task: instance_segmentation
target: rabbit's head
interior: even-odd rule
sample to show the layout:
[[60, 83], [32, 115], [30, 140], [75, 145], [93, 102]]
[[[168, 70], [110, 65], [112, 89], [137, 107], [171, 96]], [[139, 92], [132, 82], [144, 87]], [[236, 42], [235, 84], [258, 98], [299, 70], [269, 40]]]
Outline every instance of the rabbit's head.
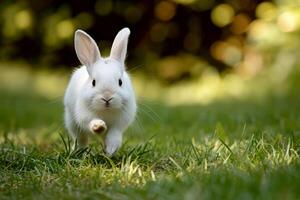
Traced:
[[124, 65], [127, 49], [128, 38], [131, 31], [127, 28], [123, 28], [117, 35], [114, 40], [109, 57], [105, 58], [102, 57], [96, 43], [88, 34], [81, 30], [77, 30], [75, 33], [75, 37], [74, 41], [76, 54], [81, 63], [86, 67], [89, 77], [84, 86], [81, 92], [81, 97], [90, 109], [94, 111], [122, 109], [123, 105], [125, 105], [129, 99], [131, 94], [131, 85], [130, 80], [125, 70], [125, 63]]

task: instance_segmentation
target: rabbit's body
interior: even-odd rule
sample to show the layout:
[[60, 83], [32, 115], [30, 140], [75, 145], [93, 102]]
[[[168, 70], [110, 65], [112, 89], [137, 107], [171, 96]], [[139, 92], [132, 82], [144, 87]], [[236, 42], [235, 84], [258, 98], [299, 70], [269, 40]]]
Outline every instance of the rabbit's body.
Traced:
[[[68, 130], [76, 130], [90, 134], [89, 126], [89, 122], [93, 119], [98, 118], [103, 120], [106, 124], [108, 128], [115, 126], [124, 131], [128, 126], [134, 119], [135, 114], [136, 110], [136, 105], [133, 91], [129, 91], [133, 94], [129, 96], [133, 98], [128, 101], [129, 103], [125, 105], [121, 109], [96, 111], [88, 106], [80, 97], [85, 84], [88, 84], [89, 78], [85, 65], [75, 70], [72, 76], [66, 91], [64, 100], [65, 104], [65, 120]], [[125, 71], [124, 75], [124, 82], [130, 83], [130, 78]], [[70, 131], [75, 138], [77, 133]]]
[[127, 45], [127, 41], [129, 33], [129, 29], [123, 30], [116, 36], [110, 58], [101, 58], [100, 53], [95, 43], [86, 33], [79, 31], [75, 37], [75, 47], [78, 58], [84, 65], [74, 71], [65, 93], [64, 103], [65, 107], [65, 125], [73, 139], [78, 141], [79, 146], [83, 146], [87, 145], [89, 135], [96, 134], [101, 134], [107, 131], [105, 135], [106, 154], [111, 155], [121, 146], [123, 133], [134, 119], [136, 111], [136, 102], [134, 93], [129, 76], [125, 69], [124, 63]]

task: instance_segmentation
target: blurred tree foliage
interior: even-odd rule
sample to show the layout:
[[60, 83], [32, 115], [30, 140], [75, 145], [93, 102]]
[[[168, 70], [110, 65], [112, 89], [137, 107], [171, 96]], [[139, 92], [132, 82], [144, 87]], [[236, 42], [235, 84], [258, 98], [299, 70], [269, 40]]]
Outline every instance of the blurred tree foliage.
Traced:
[[277, 0], [273, 2], [257, 0], [226, 0], [222, 1], [206, 0], [158, 0], [154, 1], [142, 0], [137, 1], [121, 0], [116, 1], [108, 0], [83, 1], [79, 0], [66, 1], [58, 0], [2, 0], [0, 4], [0, 60], [23, 60], [35, 65], [58, 66], [68, 66], [73, 67], [79, 64], [73, 49], [73, 34], [76, 29], [82, 29], [88, 32], [97, 42], [103, 55], [108, 55], [111, 43], [115, 35], [121, 28], [126, 26], [130, 28], [132, 33], [130, 37], [128, 63], [131, 68], [139, 67], [147, 72], [169, 82], [180, 80], [186, 77], [199, 76], [206, 67], [215, 68], [219, 71], [233, 71], [246, 76], [255, 74], [268, 64], [294, 66], [298, 59], [300, 18], [299, 0]]

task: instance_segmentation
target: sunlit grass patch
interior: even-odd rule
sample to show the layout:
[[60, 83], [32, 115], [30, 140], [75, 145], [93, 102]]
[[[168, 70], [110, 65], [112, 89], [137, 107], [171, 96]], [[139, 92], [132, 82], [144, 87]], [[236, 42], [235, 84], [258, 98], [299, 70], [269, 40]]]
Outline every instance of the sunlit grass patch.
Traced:
[[[288, 137], [281, 137], [272, 138], [268, 136], [251, 136], [241, 140], [231, 141], [224, 141], [215, 134], [199, 141], [191, 140], [186, 140], [183, 144], [179, 144], [174, 141], [164, 141], [164, 144], [155, 142], [155, 137], [139, 145], [132, 145], [126, 144], [114, 158], [107, 158], [100, 149], [95, 147], [73, 151], [69, 140], [64, 140], [59, 145], [54, 145], [55, 149], [42, 152], [32, 146], [21, 146], [11, 141], [6, 141], [1, 144], [0, 163], [2, 180], [1, 189], [6, 196], [31, 195], [38, 195], [54, 198], [67, 198], [76, 196], [94, 198], [100, 195], [115, 197], [120, 196], [126, 197], [145, 198], [149, 195], [158, 198], [162, 196], [168, 199], [180, 199], [188, 195], [195, 196], [205, 194], [209, 197], [230, 197], [247, 195], [261, 198], [265, 197], [286, 196], [293, 198], [297, 197], [297, 184], [299, 187], [299, 181], [290, 186], [290, 181], [295, 181], [300, 174], [295, 171], [299, 165], [299, 139]], [[170, 195], [171, 190], [176, 190], [177, 195]], [[279, 180], [278, 176], [291, 176]], [[56, 191], [53, 197], [50, 191]], [[8, 184], [14, 186], [8, 188]], [[218, 193], [213, 192], [218, 189]], [[229, 188], [231, 192], [227, 193]]]

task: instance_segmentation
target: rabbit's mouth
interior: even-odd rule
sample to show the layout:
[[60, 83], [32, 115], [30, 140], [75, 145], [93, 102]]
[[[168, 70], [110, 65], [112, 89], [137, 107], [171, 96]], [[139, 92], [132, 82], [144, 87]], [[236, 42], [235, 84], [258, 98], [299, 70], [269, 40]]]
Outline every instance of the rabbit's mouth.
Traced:
[[116, 103], [112, 102], [101, 102], [99, 103], [98, 101], [97, 105], [93, 106], [95, 109], [96, 110], [101, 112], [102, 111], [107, 111], [118, 110], [122, 108]]

